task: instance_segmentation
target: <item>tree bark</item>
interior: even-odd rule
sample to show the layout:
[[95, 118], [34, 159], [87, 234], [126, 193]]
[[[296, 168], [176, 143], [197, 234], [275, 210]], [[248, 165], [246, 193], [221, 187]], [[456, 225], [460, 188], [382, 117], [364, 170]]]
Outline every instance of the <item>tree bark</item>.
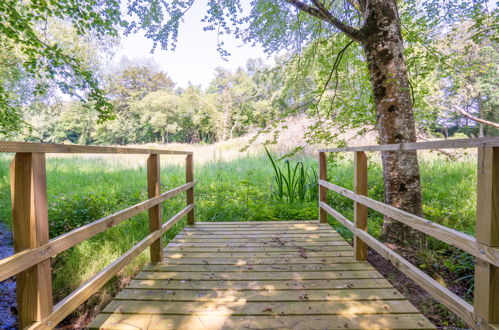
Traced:
[[[400, 20], [395, 0], [369, 0], [364, 11], [364, 24], [361, 30], [361, 43], [367, 58], [377, 115], [377, 127], [381, 144], [389, 144], [416, 141], [416, 134], [407, 68], [403, 52], [403, 41], [400, 29]], [[422, 216], [422, 202], [420, 178], [418, 160], [416, 151], [388, 151], [382, 153], [382, 160], [386, 203], [413, 214]], [[407, 246], [417, 241], [421, 247], [424, 241], [424, 235], [393, 219], [385, 217], [382, 236], [387, 241]]]

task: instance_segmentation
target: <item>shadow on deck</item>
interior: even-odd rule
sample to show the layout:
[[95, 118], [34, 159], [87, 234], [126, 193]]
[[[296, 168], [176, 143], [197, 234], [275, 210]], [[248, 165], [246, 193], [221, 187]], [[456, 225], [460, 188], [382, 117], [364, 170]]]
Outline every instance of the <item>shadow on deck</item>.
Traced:
[[328, 225], [316, 221], [298, 222], [281, 221], [277, 222], [257, 222], [197, 223], [184, 229], [164, 250], [164, 262], [146, 266], [116, 298], [97, 317], [89, 327], [95, 329], [274, 329], [278, 328], [305, 329], [376, 329], [380, 328], [415, 329], [434, 328], [432, 324], [379, 273], [369, 263], [354, 261], [353, 248]]

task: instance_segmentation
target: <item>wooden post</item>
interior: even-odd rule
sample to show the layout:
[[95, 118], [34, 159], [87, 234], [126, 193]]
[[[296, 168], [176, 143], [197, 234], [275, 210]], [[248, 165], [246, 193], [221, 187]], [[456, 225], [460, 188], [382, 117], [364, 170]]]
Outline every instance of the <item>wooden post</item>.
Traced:
[[[477, 212], [476, 235], [477, 242], [493, 247], [499, 247], [499, 147], [478, 148], [477, 197]], [[475, 314], [482, 323], [477, 326], [480, 328], [486, 328], [486, 323], [499, 324], [499, 268], [479, 259], [476, 259], [475, 274], [475, 289], [474, 310]]]
[[[17, 153], [11, 164], [11, 188], [13, 223], [14, 248], [16, 253], [32, 248], [36, 248], [47, 243], [49, 239], [48, 222], [48, 212], [46, 182], [45, 153]], [[17, 275], [16, 278], [19, 328], [23, 328], [34, 322], [42, 320], [53, 311], [51, 267], [51, 260], [47, 259]]]
[[[189, 153], [186, 157], [186, 183], [189, 183], [194, 181], [193, 160], [193, 155]], [[194, 204], [194, 187], [193, 187], [189, 189], [188, 189], [186, 193], [187, 195], [187, 205]], [[187, 221], [188, 225], [193, 225], [195, 222], [195, 217], [194, 208], [188, 213], [188, 217]]]
[[[322, 180], [327, 181], [327, 161], [326, 154], [323, 152], [319, 152], [319, 179]], [[323, 187], [324, 186], [319, 186], [319, 201], [322, 202], [327, 203], [327, 188]], [[321, 208], [319, 208], [319, 219], [320, 223], [327, 223], [327, 212]]]
[[[355, 152], [354, 157], [354, 192], [357, 194], [367, 196], [368, 188], [368, 170], [367, 157], [364, 152], [360, 151], [361, 152]], [[365, 231], [367, 231], [367, 207], [357, 202], [354, 202], [354, 219], [355, 227]], [[358, 261], [363, 261], [367, 260], [367, 245], [358, 236], [354, 236], [355, 259]]]
[[[148, 194], [148, 198], [158, 197], [161, 193], [160, 188], [160, 158], [158, 154], [152, 154], [148, 157], [147, 166]], [[160, 229], [162, 224], [162, 215], [161, 204], [149, 209], [149, 229], [150, 233]], [[150, 254], [151, 262], [156, 263], [161, 262], [163, 258], [162, 247], [162, 236], [158, 240], [151, 244], [150, 249]]]

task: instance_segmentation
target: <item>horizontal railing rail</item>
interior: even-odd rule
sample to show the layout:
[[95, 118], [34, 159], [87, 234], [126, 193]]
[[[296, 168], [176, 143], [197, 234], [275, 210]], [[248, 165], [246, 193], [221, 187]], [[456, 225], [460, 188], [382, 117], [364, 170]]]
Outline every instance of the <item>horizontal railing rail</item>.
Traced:
[[430, 141], [418, 142], [410, 142], [394, 144], [362, 146], [339, 148], [326, 148], [317, 150], [320, 152], [348, 152], [365, 151], [369, 152], [380, 151], [391, 151], [414, 150], [424, 150], [447, 149], [479, 148], [488, 147], [499, 147], [499, 139], [495, 137], [483, 137], [485, 138], [463, 139], [454, 139]]
[[[366, 260], [368, 246], [377, 252], [466, 322], [471, 327], [477, 329], [495, 329], [499, 323], [499, 160], [499, 137], [482, 138], [407, 143], [388, 145], [319, 149], [319, 217], [321, 222], [327, 222], [327, 215], [330, 215], [354, 234], [354, 255], [357, 260]], [[367, 197], [367, 181], [368, 171], [366, 151], [391, 151], [445, 149], [451, 148], [478, 148], [477, 213], [476, 238], [461, 232], [446, 227], [424, 218], [404, 211], [392, 206]], [[367, 231], [367, 207], [472, 255], [476, 258], [475, 275], [475, 297], [474, 306], [468, 303], [371, 235]], [[327, 152], [354, 152], [354, 192], [327, 181]], [[327, 203], [327, 190], [335, 192], [354, 201], [354, 222], [350, 221]]]
[[0, 141], [0, 152], [17, 153], [21, 152], [24, 153], [65, 153], [88, 154], [154, 154], [177, 155], [188, 155], [193, 153], [190, 151], [169, 150], [153, 148], [139, 148], [125, 147], [103, 146], [71, 145], [57, 144], [39, 143], [17, 142], [10, 142]]
[[[194, 224], [194, 193], [193, 156], [192, 152], [155, 149], [66, 145], [14, 142], [0, 142], [0, 152], [16, 153], [11, 165], [11, 183], [13, 227], [15, 254], [0, 261], [0, 282], [16, 274], [17, 288], [18, 318], [19, 328], [38, 329], [53, 328], [68, 315], [84, 302], [144, 250], [149, 246], [152, 263], [162, 261], [162, 236], [186, 215], [189, 224]], [[147, 165], [148, 199], [54, 238], [48, 240], [48, 212], [46, 184], [45, 153], [87, 153], [110, 154], [149, 154]], [[145, 211], [149, 211], [149, 234], [120, 257], [54, 306], [52, 302], [51, 258], [64, 251], [111, 228], [136, 215]], [[165, 193], [160, 193], [160, 163], [159, 158], [161, 154], [186, 156], [186, 183]], [[182, 193], [186, 192], [187, 206], [163, 224], [160, 204]]]

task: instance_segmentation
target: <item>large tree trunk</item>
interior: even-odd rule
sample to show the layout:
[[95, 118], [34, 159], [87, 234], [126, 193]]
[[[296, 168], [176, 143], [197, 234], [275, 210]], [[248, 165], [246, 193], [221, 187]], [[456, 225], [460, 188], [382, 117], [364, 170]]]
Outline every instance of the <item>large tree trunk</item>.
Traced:
[[[368, 63], [377, 113], [377, 126], [381, 144], [389, 144], [416, 141], [416, 134], [407, 68], [403, 54], [403, 41], [400, 30], [400, 21], [396, 4], [394, 0], [369, 0], [364, 14], [365, 24], [362, 30], [362, 44]], [[382, 153], [382, 157], [385, 191], [385, 202], [410, 213], [422, 216], [422, 204], [420, 178], [418, 160], [416, 151], [388, 151]], [[385, 240], [404, 245], [413, 244], [417, 242], [421, 245], [423, 241], [423, 235], [392, 219], [385, 217], [383, 229], [383, 236]]]

